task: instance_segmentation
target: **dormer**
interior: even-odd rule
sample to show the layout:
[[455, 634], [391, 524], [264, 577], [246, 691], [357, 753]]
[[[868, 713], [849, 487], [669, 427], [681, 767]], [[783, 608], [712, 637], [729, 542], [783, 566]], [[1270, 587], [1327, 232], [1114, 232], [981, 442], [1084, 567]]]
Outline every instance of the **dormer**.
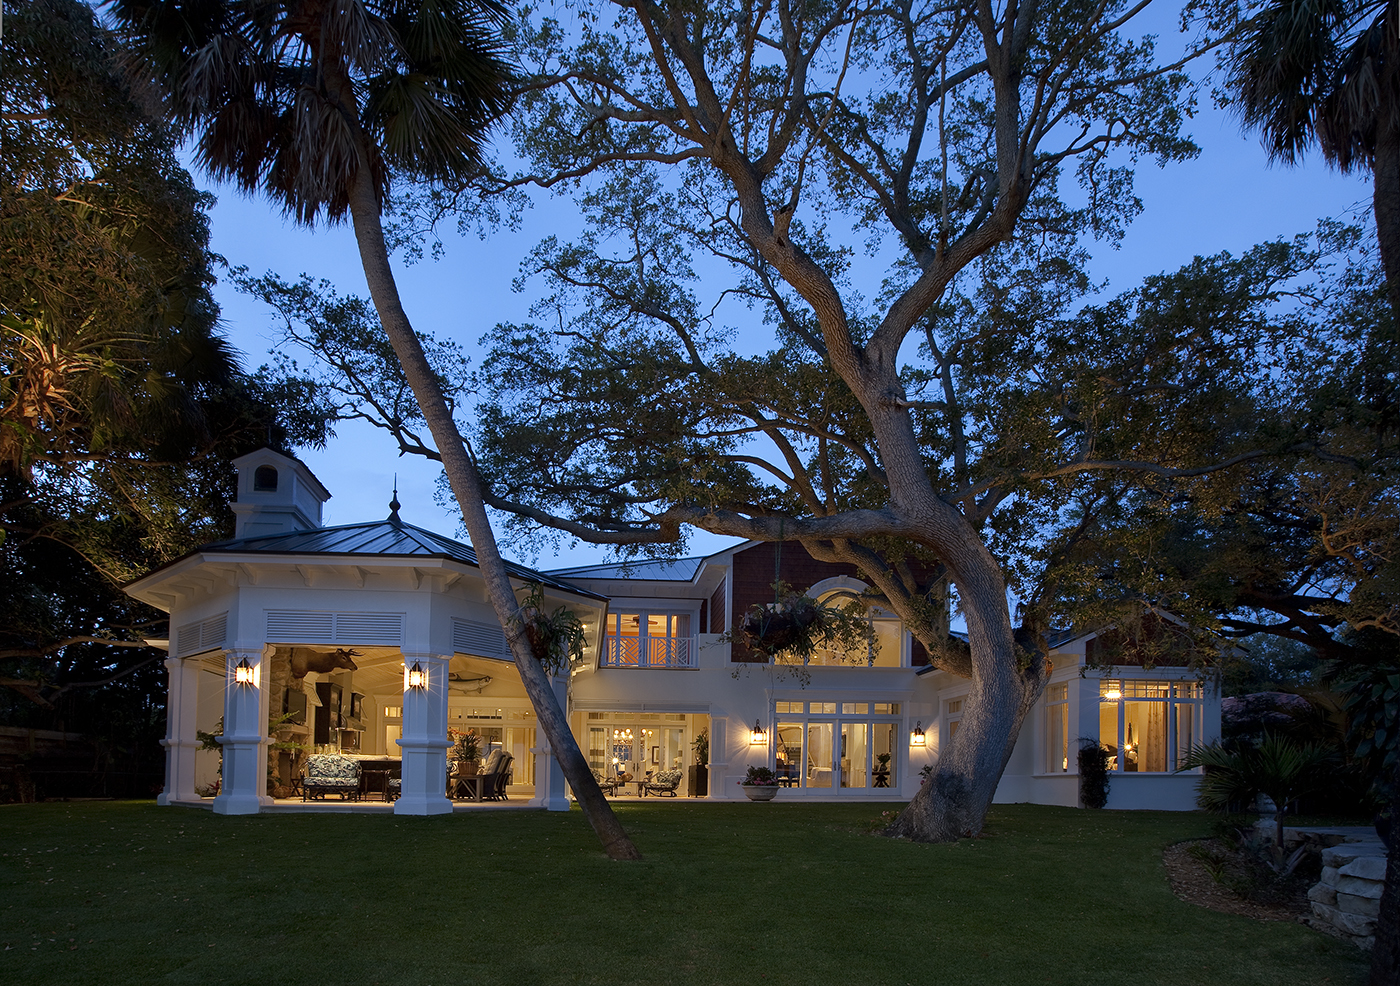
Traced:
[[294, 458], [265, 447], [233, 460], [238, 476], [237, 493], [232, 508], [236, 516], [235, 538], [257, 537], [318, 528], [322, 525], [322, 507], [331, 495], [304, 464]]

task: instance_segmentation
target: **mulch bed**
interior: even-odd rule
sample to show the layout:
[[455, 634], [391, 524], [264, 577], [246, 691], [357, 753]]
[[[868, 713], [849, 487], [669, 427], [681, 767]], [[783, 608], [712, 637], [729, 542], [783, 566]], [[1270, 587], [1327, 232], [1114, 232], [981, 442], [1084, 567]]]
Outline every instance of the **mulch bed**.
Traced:
[[[1258, 900], [1242, 896], [1231, 887], [1250, 885], [1253, 867], [1243, 853], [1219, 839], [1205, 839], [1174, 844], [1164, 851], [1164, 861], [1172, 890], [1179, 899], [1211, 910], [1269, 921], [1296, 921], [1305, 923], [1311, 912], [1304, 888], [1296, 892], [1275, 894], [1274, 899]], [[1201, 847], [1211, 855], [1218, 870], [1219, 880], [1209, 864], [1193, 853], [1192, 846]]]

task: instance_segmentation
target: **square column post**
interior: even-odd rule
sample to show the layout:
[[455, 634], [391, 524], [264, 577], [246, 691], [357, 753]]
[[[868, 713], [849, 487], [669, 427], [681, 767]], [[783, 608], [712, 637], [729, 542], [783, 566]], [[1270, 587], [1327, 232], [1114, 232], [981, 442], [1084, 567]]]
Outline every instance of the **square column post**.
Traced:
[[[531, 751], [535, 756], [535, 794], [529, 803], [552, 811], [568, 811], [570, 807], [570, 796], [562, 769], [542, 728], [536, 726], [536, 745]], [[552, 689], [561, 708], [568, 710], [568, 682], [566, 674], [550, 677]]]
[[[401, 795], [394, 805], [395, 815], [433, 815], [451, 812], [452, 806], [446, 795], [446, 752], [450, 744], [447, 738], [448, 722], [448, 655], [421, 653], [404, 653], [403, 734], [398, 743], [401, 748], [402, 764]], [[426, 678], [422, 687], [410, 687], [409, 672], [417, 663]]]
[[184, 659], [167, 658], [164, 663], [168, 673], [167, 734], [161, 741], [166, 753], [165, 785], [157, 800], [158, 805], [168, 805], [175, 801], [199, 801], [194, 789], [195, 779], [195, 757], [198, 747], [196, 735], [200, 670], [198, 662], [188, 665]]
[[[259, 812], [262, 806], [272, 804], [272, 800], [266, 793], [269, 738], [267, 732], [269, 702], [267, 693], [269, 674], [264, 648], [257, 649], [235, 648], [225, 652], [226, 665], [224, 731], [219, 740], [223, 747], [222, 789], [213, 804], [213, 811], [222, 814], [251, 814]], [[252, 682], [240, 683], [236, 680], [239, 664], [246, 660], [251, 670]]]

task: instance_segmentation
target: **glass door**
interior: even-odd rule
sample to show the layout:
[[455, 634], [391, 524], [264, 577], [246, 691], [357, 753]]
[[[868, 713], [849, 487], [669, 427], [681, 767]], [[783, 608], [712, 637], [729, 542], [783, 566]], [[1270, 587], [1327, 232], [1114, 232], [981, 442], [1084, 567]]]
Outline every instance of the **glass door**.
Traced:
[[840, 741], [840, 787], [845, 788], [866, 788], [869, 771], [868, 759], [867, 724], [863, 722], [842, 722]]
[[834, 723], [814, 723], [807, 723], [807, 754], [805, 788], [831, 788], [834, 765], [833, 730]]
[[775, 727], [775, 771], [782, 786], [789, 787], [800, 786], [804, 777], [804, 726], [800, 723], [786, 723], [778, 722]]

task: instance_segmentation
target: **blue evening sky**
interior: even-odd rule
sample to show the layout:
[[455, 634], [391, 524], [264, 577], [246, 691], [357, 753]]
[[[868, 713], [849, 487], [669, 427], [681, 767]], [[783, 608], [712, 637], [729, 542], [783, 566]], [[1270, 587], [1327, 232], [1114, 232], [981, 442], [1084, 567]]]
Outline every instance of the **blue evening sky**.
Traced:
[[[1327, 168], [1315, 154], [1298, 169], [1269, 164], [1256, 136], [1241, 134], [1234, 119], [1206, 104], [1189, 128], [1203, 152], [1197, 160], [1160, 169], [1149, 160], [1139, 167], [1135, 185], [1145, 207], [1117, 251], [1103, 244], [1094, 245], [1093, 275], [1109, 279], [1111, 293], [1131, 289], [1144, 275], [1176, 269], [1196, 256], [1227, 250], [1237, 254], [1258, 242], [1313, 230], [1319, 218], [1343, 216], [1356, 208], [1370, 209], [1370, 174], [1343, 176]], [[440, 261], [397, 266], [406, 311], [418, 329], [457, 339], [475, 353], [479, 338], [499, 321], [524, 321], [531, 299], [510, 289], [521, 259], [541, 237], [575, 227], [568, 202], [540, 197], [518, 233], [503, 231], [483, 240], [445, 236], [447, 251]], [[448, 535], [463, 537], [458, 516], [433, 501], [439, 466], [413, 456], [400, 457], [388, 436], [366, 425], [349, 424], [322, 450], [303, 450], [299, 454], [333, 494], [325, 515], [329, 526], [385, 517], [396, 472], [404, 520]], [[349, 225], [310, 231], [284, 220], [264, 199], [251, 199], [197, 175], [195, 179], [219, 196], [212, 214], [213, 248], [234, 265], [245, 265], [255, 273], [271, 270], [291, 280], [303, 272], [332, 282], [341, 293], [368, 295]], [[272, 313], [222, 281], [217, 288], [226, 333], [251, 370], [265, 361], [278, 333]], [[503, 546], [518, 560], [544, 569], [603, 560], [605, 548], [564, 544], [558, 554], [535, 555], [521, 547]], [[701, 534], [692, 540], [692, 554], [716, 550], [731, 542]]]

